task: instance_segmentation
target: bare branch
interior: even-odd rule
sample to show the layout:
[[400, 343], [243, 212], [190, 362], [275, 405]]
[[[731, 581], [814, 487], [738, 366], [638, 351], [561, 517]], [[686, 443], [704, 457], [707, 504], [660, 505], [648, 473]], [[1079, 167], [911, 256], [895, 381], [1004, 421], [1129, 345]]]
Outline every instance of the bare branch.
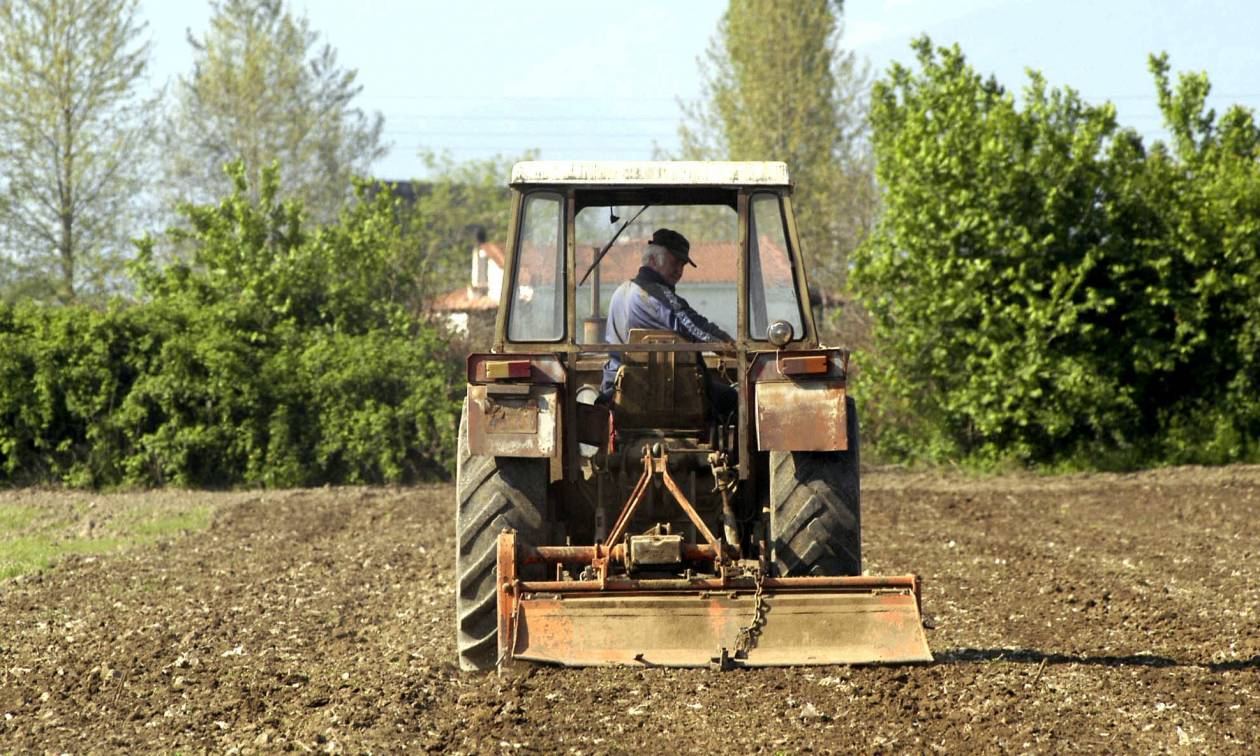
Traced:
[[[140, 102], [135, 93], [147, 66], [150, 44], [141, 39], [146, 26], [137, 20], [138, 0], [0, 0], [0, 164], [9, 201], [0, 205], [0, 228], [18, 253], [40, 263], [47, 276], [61, 279], [67, 297], [82, 286], [74, 278], [76, 271], [112, 266], [105, 258], [128, 253], [127, 240], [118, 234], [138, 212], [136, 189], [146, 171], [148, 145], [144, 138], [155, 101]], [[49, 246], [57, 251], [55, 260], [47, 256]]]

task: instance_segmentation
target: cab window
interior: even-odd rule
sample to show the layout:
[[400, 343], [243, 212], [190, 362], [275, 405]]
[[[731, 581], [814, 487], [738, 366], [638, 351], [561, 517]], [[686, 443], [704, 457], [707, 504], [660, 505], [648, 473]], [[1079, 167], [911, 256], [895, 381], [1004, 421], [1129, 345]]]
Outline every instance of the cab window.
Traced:
[[749, 301], [749, 337], [756, 340], [764, 340], [770, 323], [776, 320], [785, 320], [793, 327], [794, 341], [804, 337], [803, 319], [796, 285], [792, 252], [788, 244], [779, 197], [774, 193], [762, 192], [753, 195], [750, 206], [748, 289]]
[[564, 337], [564, 303], [563, 204], [561, 195], [547, 192], [530, 193], [524, 201], [508, 317], [508, 339], [516, 342], [558, 341]]
[[[655, 229], [664, 227], [676, 230], [690, 241], [690, 256], [697, 266], [686, 266], [675, 291], [696, 311], [729, 333], [736, 332], [737, 313], [739, 230], [738, 214], [732, 205], [639, 205], [591, 205], [578, 210], [575, 221], [577, 280], [590, 268], [590, 274], [576, 289], [576, 306], [579, 344], [603, 341], [610, 300], [617, 287], [636, 276], [642, 261], [642, 254]], [[595, 268], [591, 269], [595, 257], [624, 221], [633, 218], [633, 222], [619, 235]]]

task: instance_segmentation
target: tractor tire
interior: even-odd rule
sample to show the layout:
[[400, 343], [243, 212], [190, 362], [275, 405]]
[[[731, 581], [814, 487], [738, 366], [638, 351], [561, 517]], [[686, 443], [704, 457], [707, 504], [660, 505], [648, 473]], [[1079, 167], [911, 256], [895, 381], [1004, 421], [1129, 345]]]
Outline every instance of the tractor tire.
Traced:
[[846, 397], [846, 419], [849, 448], [845, 451], [819, 452], [771, 451], [769, 460], [770, 472], [769, 489], [771, 558], [777, 576], [845, 576], [861, 574], [860, 494], [859, 471], [859, 440], [857, 415], [853, 399]]
[[465, 402], [458, 433], [456, 505], [456, 623], [459, 663], [461, 670], [494, 670], [498, 660], [497, 569], [497, 543], [500, 533], [508, 529], [515, 530], [521, 545], [538, 545], [544, 533], [548, 478], [548, 460], [472, 455], [469, 450], [467, 430], [467, 406]]

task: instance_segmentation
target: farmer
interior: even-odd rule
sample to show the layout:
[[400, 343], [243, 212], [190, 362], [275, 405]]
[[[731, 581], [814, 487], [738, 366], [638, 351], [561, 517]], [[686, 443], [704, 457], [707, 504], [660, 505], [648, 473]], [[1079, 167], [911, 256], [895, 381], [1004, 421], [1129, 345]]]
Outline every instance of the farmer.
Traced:
[[[718, 326], [702, 316], [675, 292], [675, 286], [681, 280], [686, 265], [697, 266], [689, 256], [690, 243], [682, 234], [666, 227], [655, 231], [642, 253], [641, 265], [635, 277], [619, 286], [610, 300], [605, 340], [611, 344], [627, 344], [631, 329], [669, 330], [692, 342], [730, 342], [734, 339]], [[736, 392], [732, 387], [710, 375], [701, 358], [697, 355], [699, 364], [705, 376], [709, 396], [719, 414], [727, 414], [735, 408]], [[612, 353], [604, 368], [600, 395], [611, 398], [617, 373], [621, 365], [621, 354]]]

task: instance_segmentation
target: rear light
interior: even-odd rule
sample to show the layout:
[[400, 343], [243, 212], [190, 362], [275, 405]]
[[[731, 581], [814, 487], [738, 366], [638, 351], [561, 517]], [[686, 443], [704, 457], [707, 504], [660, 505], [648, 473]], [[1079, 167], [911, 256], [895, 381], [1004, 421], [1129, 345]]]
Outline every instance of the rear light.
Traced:
[[777, 351], [773, 353], [762, 353], [755, 356], [748, 376], [752, 382], [781, 380], [822, 379], [844, 381], [847, 375], [848, 352], [840, 349], [825, 349], [807, 350]]
[[484, 363], [485, 367], [485, 378], [492, 381], [510, 379], [526, 379], [531, 377], [531, 364], [529, 359], [523, 360], [489, 361]]
[[778, 367], [780, 374], [793, 376], [798, 375], [819, 375], [828, 373], [830, 360], [826, 354], [812, 354], [801, 356], [783, 356], [778, 361]]
[[468, 382], [474, 384], [492, 383], [506, 381], [527, 381], [533, 384], [561, 385], [565, 383], [566, 372], [559, 358], [553, 355], [474, 353], [468, 356], [467, 367]]

